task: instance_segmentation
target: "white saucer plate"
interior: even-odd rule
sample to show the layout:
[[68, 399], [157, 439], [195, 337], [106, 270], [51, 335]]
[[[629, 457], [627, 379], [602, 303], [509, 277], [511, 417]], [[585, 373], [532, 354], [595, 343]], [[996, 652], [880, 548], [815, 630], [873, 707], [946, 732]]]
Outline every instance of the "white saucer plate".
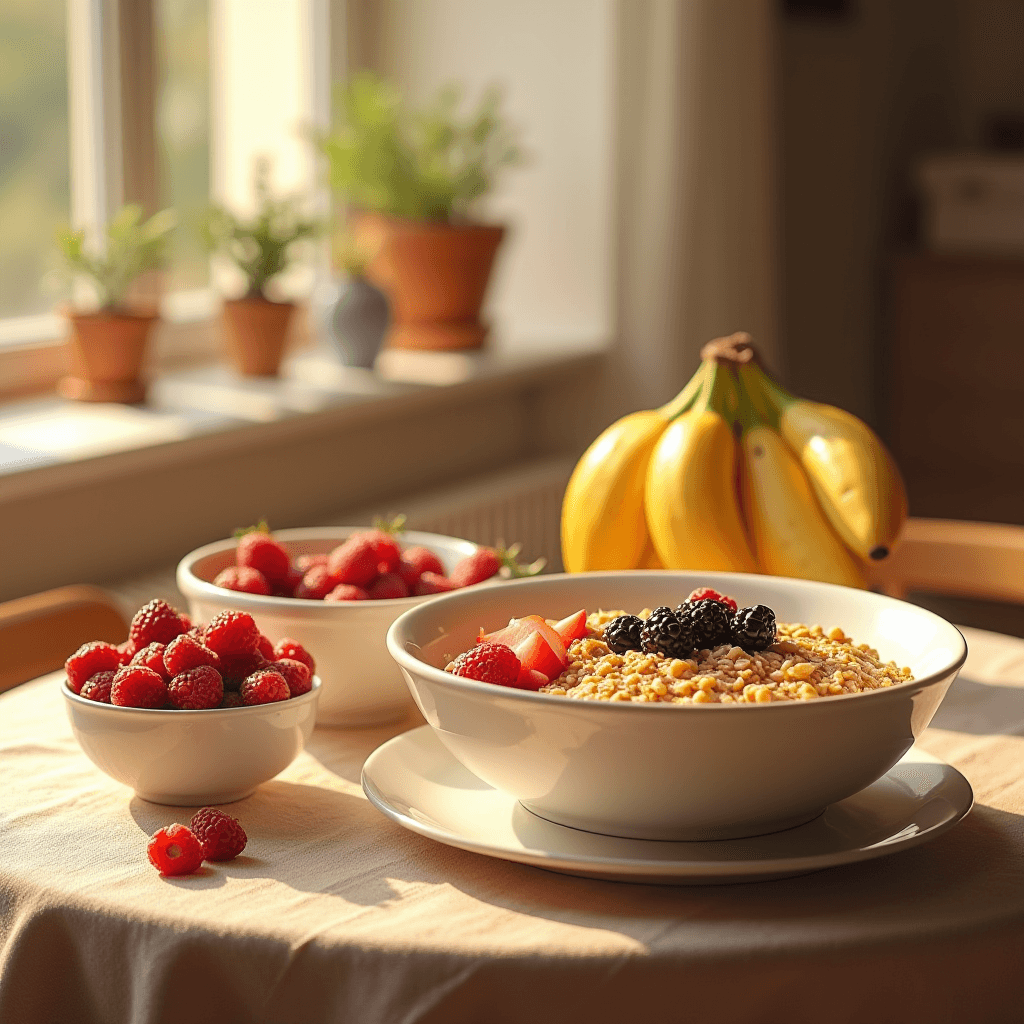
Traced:
[[620, 881], [683, 885], [724, 884], [788, 877], [878, 857], [921, 844], [948, 830], [966, 815], [974, 802], [971, 786], [956, 769], [914, 747], [885, 776], [857, 794], [831, 806], [818, 818], [797, 828], [758, 837], [708, 842], [683, 842], [636, 840], [584, 832], [548, 821], [523, 808], [515, 798], [487, 785], [462, 766], [439, 740], [430, 726], [422, 726], [389, 740], [370, 755], [362, 770], [362, 786], [369, 800], [388, 817], [405, 828], [439, 842], [465, 850], [569, 874]]

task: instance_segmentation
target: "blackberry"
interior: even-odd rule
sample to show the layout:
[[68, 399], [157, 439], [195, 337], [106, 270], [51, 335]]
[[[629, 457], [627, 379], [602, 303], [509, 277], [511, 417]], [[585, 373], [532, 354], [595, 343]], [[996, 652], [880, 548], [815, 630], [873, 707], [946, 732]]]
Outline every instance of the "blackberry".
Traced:
[[655, 609], [643, 625], [641, 636], [642, 649], [650, 653], [661, 653], [667, 656], [684, 659], [690, 657], [694, 649], [690, 627], [686, 621], [667, 606], [662, 606]]
[[609, 649], [618, 654], [622, 654], [629, 650], [642, 650], [641, 633], [645, 621], [635, 615], [622, 615], [609, 622], [604, 629], [603, 639]]
[[765, 650], [776, 641], [776, 620], [774, 611], [766, 605], [758, 605], [739, 609], [733, 617], [732, 624], [733, 642], [749, 653]]
[[732, 617], [727, 607], [716, 599], [702, 599], [679, 606], [682, 611], [677, 610], [680, 619], [688, 623], [693, 640], [694, 649], [712, 649], [723, 644], [732, 642]]

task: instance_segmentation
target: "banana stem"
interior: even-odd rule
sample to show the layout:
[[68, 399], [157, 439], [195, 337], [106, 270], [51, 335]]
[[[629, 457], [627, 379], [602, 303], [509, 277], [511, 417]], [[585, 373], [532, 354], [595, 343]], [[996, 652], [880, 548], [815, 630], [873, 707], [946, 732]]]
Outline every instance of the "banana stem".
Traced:
[[787, 406], [796, 400], [774, 382], [762, 368], [752, 363], [737, 369], [737, 375], [748, 399], [761, 419], [774, 429], [779, 430], [781, 416]]
[[738, 406], [736, 418], [744, 433], [756, 427], [764, 425], [765, 419], [751, 395], [751, 383], [757, 381], [748, 374], [744, 374], [741, 369], [736, 376], [736, 387]]
[[691, 408], [701, 395], [708, 373], [708, 365], [703, 361], [701, 365], [687, 384], [678, 395], [668, 403], [660, 407], [659, 411], [669, 419], [674, 419]]

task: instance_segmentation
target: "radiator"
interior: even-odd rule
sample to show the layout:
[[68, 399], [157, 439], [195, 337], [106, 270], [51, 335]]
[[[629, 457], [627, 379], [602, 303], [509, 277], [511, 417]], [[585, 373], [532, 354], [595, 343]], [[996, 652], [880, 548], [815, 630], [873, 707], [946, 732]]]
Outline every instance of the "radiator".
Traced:
[[560, 533], [560, 513], [563, 494], [574, 465], [573, 459], [543, 459], [495, 473], [477, 477], [449, 486], [388, 501], [385, 508], [364, 509], [341, 517], [338, 523], [368, 523], [377, 515], [401, 512], [407, 516], [406, 528], [464, 538], [487, 546], [521, 544], [520, 562], [530, 562], [542, 556], [546, 561], [546, 572], [561, 572]]

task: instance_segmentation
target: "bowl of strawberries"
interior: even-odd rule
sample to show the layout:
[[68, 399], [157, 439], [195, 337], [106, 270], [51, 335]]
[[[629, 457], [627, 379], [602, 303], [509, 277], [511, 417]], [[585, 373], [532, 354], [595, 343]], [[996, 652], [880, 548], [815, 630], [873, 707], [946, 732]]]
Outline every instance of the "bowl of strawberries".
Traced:
[[482, 547], [466, 540], [429, 533], [403, 530], [400, 520], [375, 527], [329, 527], [288, 529], [271, 532], [262, 524], [234, 538], [203, 546], [182, 559], [177, 570], [177, 585], [188, 600], [193, 621], [204, 625], [226, 609], [252, 613], [273, 643], [287, 636], [317, 652], [318, 674], [324, 683], [316, 722], [321, 725], [358, 727], [396, 719], [407, 713], [412, 703], [401, 673], [386, 649], [386, 633], [398, 615], [438, 594], [489, 583], [502, 573], [522, 572], [514, 563], [514, 553]]

